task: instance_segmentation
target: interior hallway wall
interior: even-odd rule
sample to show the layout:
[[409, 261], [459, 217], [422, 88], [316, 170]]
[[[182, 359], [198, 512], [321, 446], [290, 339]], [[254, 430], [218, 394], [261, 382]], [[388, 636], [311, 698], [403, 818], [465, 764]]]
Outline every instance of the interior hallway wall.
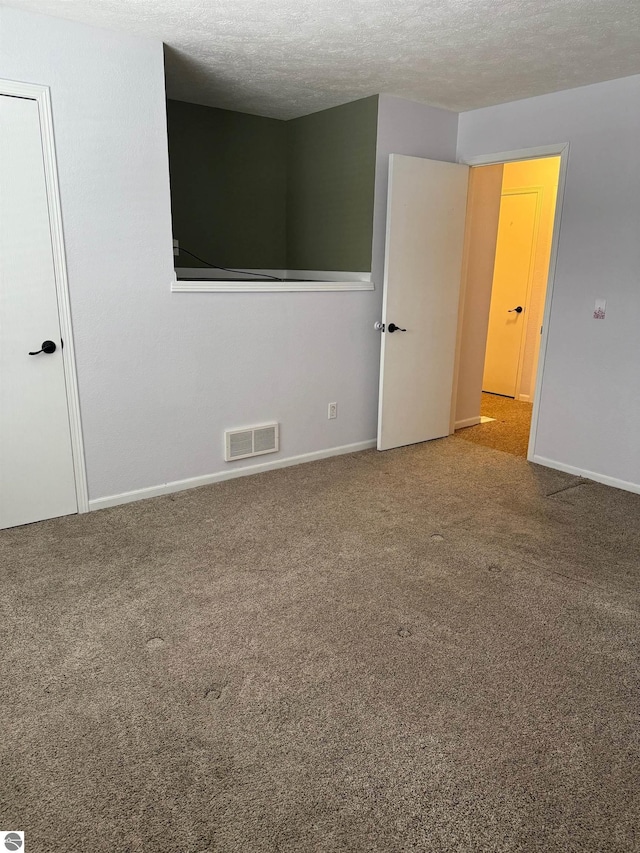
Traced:
[[519, 391], [519, 400], [533, 402], [535, 389], [536, 371], [540, 343], [549, 266], [552, 244], [555, 207], [556, 203], [560, 162], [560, 157], [553, 157], [509, 163], [505, 164], [502, 187], [503, 191], [537, 186], [542, 188], [542, 198], [532, 264], [532, 282], [527, 307], [526, 326], [524, 335], [521, 376]]
[[[640, 446], [634, 426], [640, 421], [640, 339], [636, 329], [640, 308], [638, 277], [640, 258], [637, 224], [640, 219], [640, 163], [637, 153], [640, 142], [640, 75], [460, 114], [457, 156], [463, 161], [477, 156], [569, 142], [566, 182], [548, 337], [548, 351], [539, 410], [536, 457], [541, 462], [640, 492]], [[595, 299], [607, 299], [606, 320], [593, 318]]]

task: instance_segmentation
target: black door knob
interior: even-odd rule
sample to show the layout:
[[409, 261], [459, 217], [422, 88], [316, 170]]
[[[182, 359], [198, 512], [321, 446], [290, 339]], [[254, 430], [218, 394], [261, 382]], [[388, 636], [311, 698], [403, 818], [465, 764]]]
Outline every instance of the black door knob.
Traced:
[[36, 355], [41, 353], [50, 354], [56, 351], [56, 345], [53, 341], [45, 340], [41, 346], [41, 350], [32, 352], [29, 352], [29, 355]]
[[398, 331], [404, 332], [407, 330], [405, 329], [400, 327], [393, 323], [388, 324], [388, 331], [391, 333]]
[[510, 313], [515, 312], [519, 314], [522, 313], [523, 309], [523, 307], [521, 306], [517, 306], [517, 307], [513, 309], [509, 309], [508, 313]]

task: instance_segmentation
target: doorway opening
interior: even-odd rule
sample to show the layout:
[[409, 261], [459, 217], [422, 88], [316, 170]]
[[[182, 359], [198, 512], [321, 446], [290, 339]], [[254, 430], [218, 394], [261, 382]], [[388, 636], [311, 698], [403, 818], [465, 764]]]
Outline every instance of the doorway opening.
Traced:
[[[561, 157], [550, 156], [475, 167], [471, 169], [465, 245], [464, 300], [461, 348], [461, 371], [467, 370], [467, 375], [459, 377], [455, 419], [456, 435], [462, 439], [527, 458], [528, 453], [553, 240]], [[475, 354], [475, 366], [471, 367], [472, 349]], [[480, 221], [484, 233], [478, 234]]]

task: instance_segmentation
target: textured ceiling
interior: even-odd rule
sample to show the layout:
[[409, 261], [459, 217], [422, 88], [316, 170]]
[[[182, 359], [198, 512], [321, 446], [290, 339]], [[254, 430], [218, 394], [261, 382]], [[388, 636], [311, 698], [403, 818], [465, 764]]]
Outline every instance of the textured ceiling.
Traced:
[[392, 94], [459, 111], [640, 73], [640, 3], [636, 0], [10, 0], [5, 5], [158, 38], [165, 41], [168, 97], [280, 118], [290, 118], [377, 93]]

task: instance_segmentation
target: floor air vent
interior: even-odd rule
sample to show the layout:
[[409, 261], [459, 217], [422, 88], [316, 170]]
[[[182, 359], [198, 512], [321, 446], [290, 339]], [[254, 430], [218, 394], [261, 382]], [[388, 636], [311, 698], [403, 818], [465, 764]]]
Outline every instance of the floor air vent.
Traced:
[[225, 431], [225, 462], [279, 451], [279, 427], [276, 423], [258, 426], [241, 430]]

